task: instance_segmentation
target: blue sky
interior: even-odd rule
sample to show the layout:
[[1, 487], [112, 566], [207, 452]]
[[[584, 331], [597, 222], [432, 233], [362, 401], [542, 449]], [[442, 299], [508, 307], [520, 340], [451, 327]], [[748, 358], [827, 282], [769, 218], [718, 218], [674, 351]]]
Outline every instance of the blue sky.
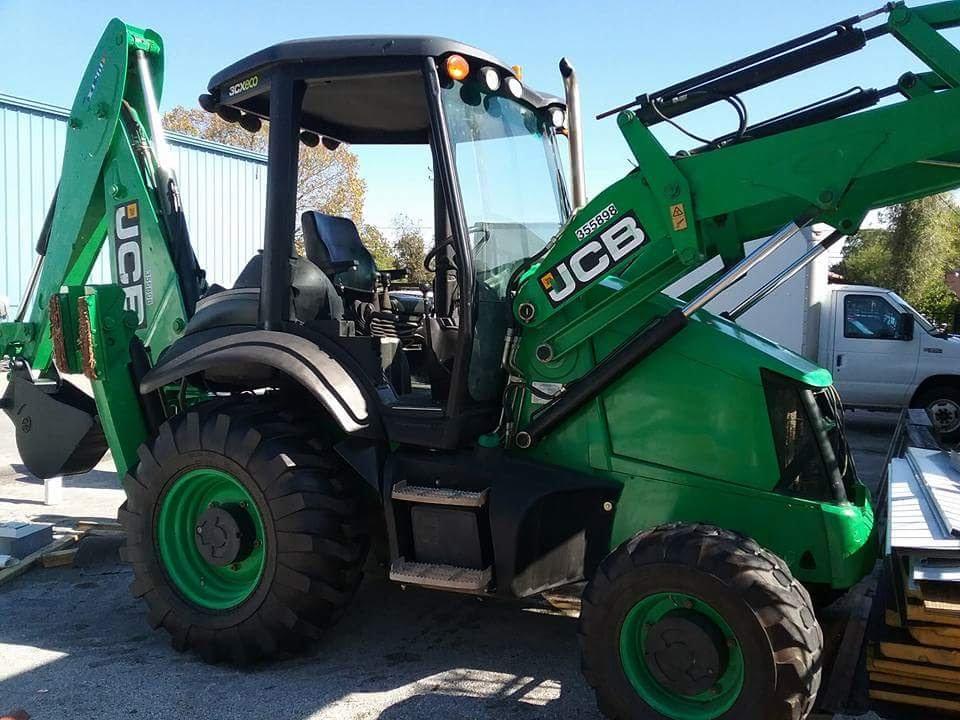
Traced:
[[[509, 64], [521, 64], [527, 84], [559, 95], [563, 94], [556, 62], [565, 54], [579, 71], [585, 115], [585, 146], [588, 189], [594, 193], [629, 170], [629, 154], [612, 118], [597, 122], [593, 116], [640, 93], [650, 91], [815, 28], [880, 6], [879, 0], [808, 0], [802, 3], [755, 0], [724, 2], [699, 0], [619, 2], [596, 0], [587, 3], [533, 0], [517, 3], [363, 1], [348, 3], [151, 0], [101, 1], [0, 0], [0, 92], [68, 107], [88, 57], [108, 20], [116, 14], [129, 23], [156, 29], [165, 39], [167, 65], [163, 109], [179, 104], [194, 106], [210, 75], [234, 60], [275, 42], [298, 37], [349, 34], [432, 34], [448, 36], [486, 49]], [[752, 119], [760, 119], [855, 86], [882, 87], [893, 84], [902, 72], [921, 67], [894, 39], [882, 38], [871, 43], [865, 51], [745, 95]], [[383, 157], [361, 153], [361, 170], [368, 180], [368, 217], [384, 225], [398, 208], [429, 224], [425, 156], [406, 154], [406, 171], [399, 176]], [[716, 135], [734, 127], [733, 111], [719, 107], [683, 119], [697, 134]], [[669, 128], [658, 133], [669, 150], [677, 150], [690, 144]], [[957, 44], [960, 35], [953, 31], [947, 35]]]

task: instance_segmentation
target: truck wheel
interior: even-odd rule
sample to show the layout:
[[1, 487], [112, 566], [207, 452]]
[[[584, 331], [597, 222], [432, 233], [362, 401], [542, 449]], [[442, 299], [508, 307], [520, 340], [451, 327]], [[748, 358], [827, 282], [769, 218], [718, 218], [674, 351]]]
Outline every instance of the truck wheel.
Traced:
[[960, 441], [960, 389], [947, 385], [941, 385], [926, 389], [917, 395], [911, 404], [912, 407], [925, 409], [938, 436], [943, 440], [951, 443]]
[[812, 612], [808, 593], [792, 576], [784, 562], [749, 538], [710, 526], [677, 523], [663, 526], [635, 535], [606, 558], [584, 592], [580, 624], [582, 668], [605, 716], [619, 720], [680, 719], [727, 719], [802, 720], [812, 708], [820, 682], [822, 632]]
[[368, 542], [362, 524], [361, 506], [353, 479], [332, 450], [323, 448], [276, 405], [260, 399], [205, 403], [164, 423], [153, 440], [139, 447], [139, 463], [123, 482], [128, 498], [118, 515], [127, 532], [127, 544], [121, 554], [134, 568], [133, 594], [146, 600], [150, 625], [166, 629], [176, 650], [194, 650], [209, 662], [224, 660], [241, 664], [301, 650], [344, 612], [360, 581]]

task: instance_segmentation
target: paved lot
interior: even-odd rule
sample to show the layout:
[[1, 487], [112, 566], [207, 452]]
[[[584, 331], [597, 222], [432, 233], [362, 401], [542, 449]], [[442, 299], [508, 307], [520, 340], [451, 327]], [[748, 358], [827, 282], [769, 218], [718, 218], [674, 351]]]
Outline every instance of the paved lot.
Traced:
[[[126, 591], [132, 575], [117, 559], [118, 538], [89, 537], [83, 543], [73, 568], [37, 569], [0, 588], [0, 711], [21, 707], [43, 720], [188, 717], [207, 718], [259, 717], [273, 720], [449, 718], [599, 718], [592, 695], [579, 674], [575, 619], [533, 608], [412, 589], [404, 590], [370, 574], [348, 616], [329, 634], [316, 656], [275, 664], [250, 672], [208, 666], [170, 649], [164, 634], [148, 629], [141, 605]], [[63, 504], [44, 507], [42, 484], [19, 467], [8, 421], [0, 418], [0, 519], [32, 517], [53, 521], [65, 517], [112, 519], [122, 498], [108, 460], [90, 474], [66, 480]], [[847, 419], [862, 476], [877, 479], [895, 416], [856, 412]]]

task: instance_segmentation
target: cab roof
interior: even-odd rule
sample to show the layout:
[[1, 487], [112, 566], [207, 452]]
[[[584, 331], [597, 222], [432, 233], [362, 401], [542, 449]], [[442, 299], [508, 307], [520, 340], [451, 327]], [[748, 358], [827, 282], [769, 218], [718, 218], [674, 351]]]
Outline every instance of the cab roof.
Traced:
[[[475, 73], [482, 66], [493, 66], [503, 77], [516, 76], [512, 68], [483, 50], [447, 38], [428, 36], [345, 36], [293, 40], [271, 46], [247, 56], [215, 74], [208, 83], [208, 90], [218, 102], [268, 119], [270, 77], [277, 72], [289, 72], [304, 80], [307, 85], [302, 107], [301, 127], [349, 143], [424, 143], [428, 141], [429, 120], [422, 74], [424, 59], [431, 57], [440, 65], [445, 56], [456, 53], [466, 57]], [[524, 86], [523, 100], [534, 107], [563, 106], [563, 102], [554, 96], [536, 92]]]

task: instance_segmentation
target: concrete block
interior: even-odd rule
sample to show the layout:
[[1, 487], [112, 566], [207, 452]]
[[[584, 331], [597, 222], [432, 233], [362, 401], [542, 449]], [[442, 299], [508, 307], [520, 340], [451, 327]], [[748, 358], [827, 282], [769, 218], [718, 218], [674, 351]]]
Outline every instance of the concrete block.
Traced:
[[0, 523], [0, 555], [11, 555], [18, 558], [22, 558], [44, 547], [53, 541], [52, 524], [32, 523], [13, 521]]

